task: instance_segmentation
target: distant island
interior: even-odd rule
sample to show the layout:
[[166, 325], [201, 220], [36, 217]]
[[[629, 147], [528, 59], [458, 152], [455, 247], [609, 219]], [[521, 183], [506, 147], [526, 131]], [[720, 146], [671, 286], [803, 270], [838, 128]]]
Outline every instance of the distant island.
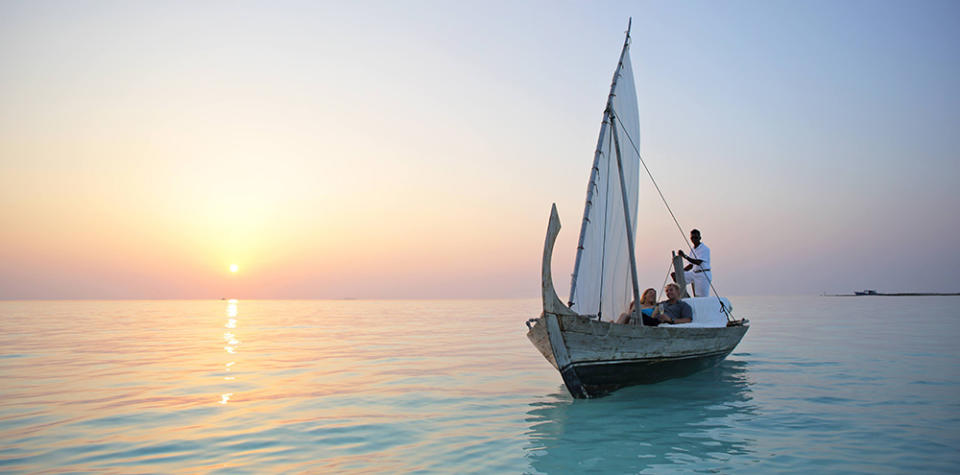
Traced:
[[852, 294], [824, 294], [824, 296], [851, 297], [849, 296], [960, 296], [960, 293], [942, 293], [920, 292], [899, 292], [893, 293], [881, 292], [867, 289], [869, 290], [856, 291]]

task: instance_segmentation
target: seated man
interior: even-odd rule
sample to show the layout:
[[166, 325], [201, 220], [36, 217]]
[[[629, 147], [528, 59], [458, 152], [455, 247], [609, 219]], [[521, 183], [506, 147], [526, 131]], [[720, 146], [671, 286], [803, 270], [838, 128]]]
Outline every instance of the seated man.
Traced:
[[652, 317], [658, 323], [668, 323], [672, 324], [679, 323], [690, 323], [693, 319], [693, 311], [689, 304], [680, 300], [680, 287], [675, 283], [668, 283], [665, 289], [667, 300], [659, 304]]

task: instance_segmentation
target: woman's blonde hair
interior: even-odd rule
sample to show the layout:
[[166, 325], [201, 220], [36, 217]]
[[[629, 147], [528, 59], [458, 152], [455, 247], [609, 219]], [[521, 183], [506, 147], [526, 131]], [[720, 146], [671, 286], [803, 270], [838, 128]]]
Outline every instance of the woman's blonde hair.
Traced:
[[653, 288], [647, 288], [641, 295], [640, 304], [642, 305], [647, 302], [646, 297], [649, 292], [653, 292], [653, 296], [652, 300], [654, 301], [648, 303], [655, 304], [656, 302], [656, 290]]

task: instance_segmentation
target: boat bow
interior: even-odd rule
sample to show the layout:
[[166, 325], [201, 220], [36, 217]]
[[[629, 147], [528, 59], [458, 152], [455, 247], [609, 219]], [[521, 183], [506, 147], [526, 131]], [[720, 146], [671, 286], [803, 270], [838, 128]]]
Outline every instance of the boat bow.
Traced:
[[558, 215], [556, 205], [553, 204], [551, 210], [544, 246], [542, 261], [542, 272], [541, 280], [543, 307], [544, 314], [563, 315], [576, 315], [576, 313], [564, 304], [557, 295], [552, 278], [552, 256], [554, 247], [561, 225]]

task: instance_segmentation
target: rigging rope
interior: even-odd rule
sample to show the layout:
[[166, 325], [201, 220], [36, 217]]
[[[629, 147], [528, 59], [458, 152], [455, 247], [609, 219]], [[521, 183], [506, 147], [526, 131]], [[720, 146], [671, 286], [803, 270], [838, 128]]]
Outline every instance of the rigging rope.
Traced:
[[661, 285], [660, 290], [662, 291], [666, 285], [668, 280], [670, 276], [670, 273], [673, 267], [673, 263], [672, 262], [668, 265], [668, 269], [666, 271], [665, 276]]
[[640, 161], [655, 187], [660, 197], [674, 221], [684, 241], [686, 241], [686, 237], [683, 230], [676, 217], [666, 200], [661, 190], [642, 157], [637, 146], [624, 125], [617, 115], [615, 117], [618, 123], [619, 122], [624, 133], [627, 137], [631, 145], [637, 154]]
[[[692, 254], [695, 253], [693, 248], [687, 240], [684, 231], [674, 213], [670, 207], [661, 190], [645, 162], [640, 152], [638, 147], [630, 135], [626, 127], [616, 114], [612, 114], [620, 124], [621, 129], [635, 151], [648, 176], [653, 184], [666, 208], [673, 219], [684, 242]], [[733, 318], [726, 306], [720, 298], [720, 295], [713, 284], [712, 279], [708, 277], [707, 281], [716, 296], [721, 306], [721, 310], [727, 317], [729, 321]]]

